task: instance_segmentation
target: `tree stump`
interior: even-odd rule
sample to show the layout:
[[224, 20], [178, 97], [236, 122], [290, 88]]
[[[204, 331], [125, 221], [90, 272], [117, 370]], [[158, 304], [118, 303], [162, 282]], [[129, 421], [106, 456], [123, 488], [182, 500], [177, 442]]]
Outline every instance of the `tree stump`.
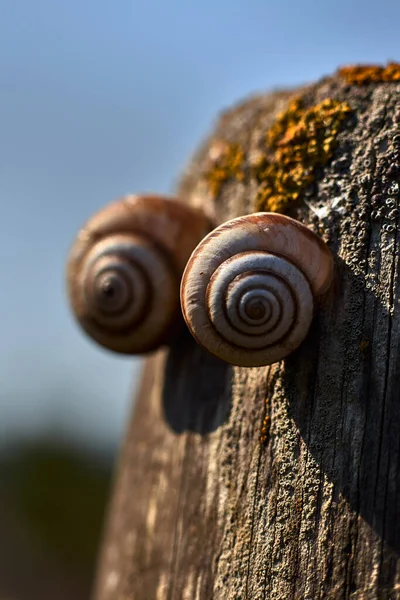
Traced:
[[277, 364], [260, 368], [231, 367], [203, 351], [183, 328], [179, 342], [147, 359], [140, 392], [122, 452], [103, 546], [95, 595], [96, 600], [201, 600], [400, 599], [400, 265], [399, 206], [400, 188], [400, 67], [350, 67], [305, 88], [254, 97], [224, 114], [183, 175], [178, 194], [183, 201], [203, 208], [217, 223], [258, 210], [279, 210], [305, 223], [326, 241], [336, 260], [333, 286], [319, 307], [306, 341], [292, 354]]

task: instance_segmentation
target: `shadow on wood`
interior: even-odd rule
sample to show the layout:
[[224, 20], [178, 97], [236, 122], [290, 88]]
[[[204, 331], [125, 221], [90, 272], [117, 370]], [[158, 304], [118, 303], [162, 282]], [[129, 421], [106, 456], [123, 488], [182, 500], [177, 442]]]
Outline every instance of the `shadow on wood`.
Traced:
[[[232, 401], [231, 396], [225, 392], [231, 388], [232, 368], [224, 362], [205, 351], [199, 346], [186, 330], [170, 349], [166, 364], [163, 394], [163, 405], [165, 418], [174, 432], [179, 433], [186, 431], [192, 431], [203, 435], [214, 431], [228, 419]], [[193, 376], [197, 373], [201, 373], [201, 377]]]

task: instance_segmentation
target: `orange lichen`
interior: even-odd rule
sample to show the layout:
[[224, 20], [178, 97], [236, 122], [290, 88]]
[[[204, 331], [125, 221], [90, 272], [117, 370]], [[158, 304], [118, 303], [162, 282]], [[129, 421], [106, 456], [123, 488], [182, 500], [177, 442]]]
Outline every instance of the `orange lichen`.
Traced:
[[261, 445], [265, 445], [268, 443], [269, 437], [271, 419], [269, 415], [269, 400], [267, 397], [265, 400], [265, 407], [266, 413], [263, 420], [261, 428], [260, 441]]
[[239, 181], [244, 180], [244, 174], [242, 168], [244, 160], [244, 153], [238, 144], [229, 144], [225, 142], [217, 141], [211, 149], [211, 154], [215, 155], [215, 161], [211, 170], [206, 173], [206, 179], [210, 186], [211, 191], [214, 197], [218, 196], [224, 182], [233, 178]]
[[327, 99], [314, 106], [306, 108], [302, 97], [296, 97], [290, 103], [288, 109], [279, 115], [277, 120], [267, 132], [264, 147], [260, 150], [261, 158], [245, 171], [245, 153], [238, 144], [216, 140], [208, 152], [212, 162], [212, 168], [204, 175], [214, 197], [218, 196], [224, 183], [230, 180], [243, 181], [248, 177], [255, 179], [258, 184], [258, 192], [255, 204], [255, 211], [284, 212], [290, 203], [298, 200], [315, 179], [317, 169], [325, 166], [333, 155], [337, 137], [344, 119], [352, 110], [347, 103], [331, 99]]
[[372, 83], [391, 82], [395, 82], [400, 81], [400, 63], [389, 62], [385, 67], [377, 65], [344, 66], [338, 70], [338, 75], [346, 80], [347, 83], [352, 84], [360, 85]]
[[302, 98], [297, 97], [291, 101], [287, 110], [280, 115], [275, 123], [266, 134], [266, 153], [254, 168], [252, 172], [259, 184], [258, 196], [256, 202], [255, 211], [261, 211], [284, 212], [288, 204], [298, 200], [302, 194], [315, 179], [317, 168], [325, 166], [333, 154], [337, 135], [344, 119], [352, 111], [348, 103], [327, 99], [312, 107], [305, 109]]

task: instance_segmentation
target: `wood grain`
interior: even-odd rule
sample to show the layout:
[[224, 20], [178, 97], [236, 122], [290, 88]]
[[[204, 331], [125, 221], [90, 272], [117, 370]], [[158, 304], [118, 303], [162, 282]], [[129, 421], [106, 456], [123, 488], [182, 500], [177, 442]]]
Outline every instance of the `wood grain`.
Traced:
[[[399, 182], [400, 168], [400, 84], [388, 83], [354, 86], [333, 76], [300, 91], [309, 106], [329, 97], [350, 103], [354, 116], [340, 133], [334, 157], [320, 174], [312, 190], [291, 213], [323, 237], [335, 256], [334, 284], [319, 308], [306, 341], [284, 361], [264, 368], [232, 368], [210, 357], [186, 334], [171, 348], [148, 359], [141, 388], [121, 456], [95, 591], [96, 600], [201, 600], [400, 599], [400, 355]], [[219, 138], [242, 145], [247, 156], [258, 149], [267, 129], [295, 91], [265, 95], [248, 100], [224, 114], [185, 172], [179, 192], [184, 201], [205, 208], [217, 223], [253, 211], [257, 182], [228, 180], [214, 201], [203, 178], [211, 146]], [[267, 427], [263, 443], [259, 442], [263, 424]]]

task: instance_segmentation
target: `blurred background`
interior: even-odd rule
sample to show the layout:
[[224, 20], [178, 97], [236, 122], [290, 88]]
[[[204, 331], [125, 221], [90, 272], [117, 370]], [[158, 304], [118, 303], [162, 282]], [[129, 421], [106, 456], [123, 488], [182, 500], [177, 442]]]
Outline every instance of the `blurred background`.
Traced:
[[78, 229], [92, 213], [113, 199], [131, 192], [172, 192], [184, 164], [213, 124], [218, 112], [250, 94], [315, 80], [346, 63], [382, 63], [400, 58], [398, 29], [400, 6], [398, 2], [290, 0], [151, 1], [119, 0], [0, 0], [0, 312], [0, 600], [88, 600], [113, 467], [129, 416], [141, 363], [138, 359], [118, 357], [99, 348], [82, 334], [69, 313], [65, 295], [64, 266], [68, 249]]

